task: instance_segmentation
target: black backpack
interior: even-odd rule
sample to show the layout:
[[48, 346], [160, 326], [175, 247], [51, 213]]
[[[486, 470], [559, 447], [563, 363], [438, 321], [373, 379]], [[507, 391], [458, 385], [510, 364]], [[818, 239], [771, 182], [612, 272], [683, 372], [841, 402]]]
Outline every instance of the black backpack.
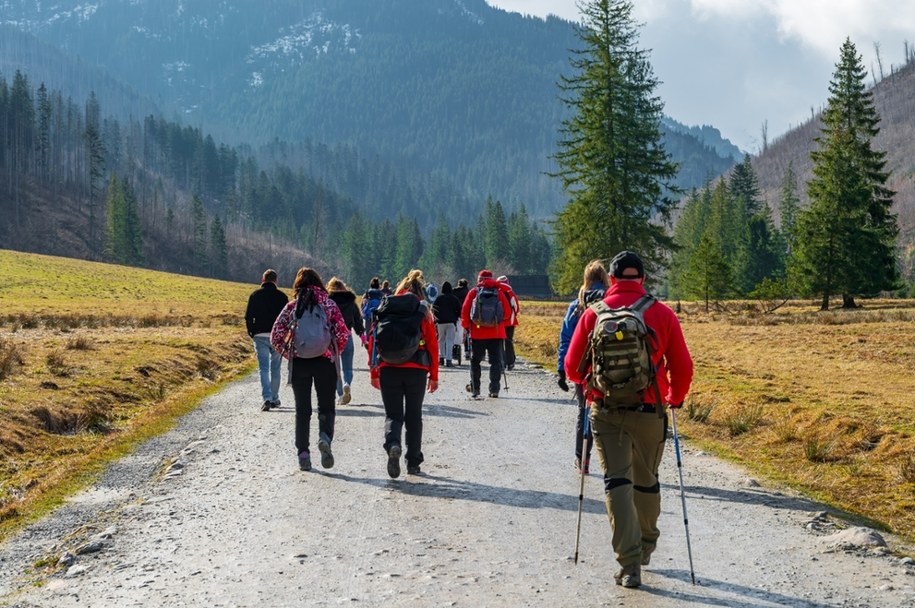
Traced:
[[373, 329], [374, 335], [373, 362], [377, 363], [378, 358], [389, 364], [398, 365], [412, 361], [426, 365], [430, 362], [428, 352], [420, 349], [422, 341], [421, 324], [427, 313], [426, 305], [414, 295], [409, 294], [385, 296], [373, 315]]

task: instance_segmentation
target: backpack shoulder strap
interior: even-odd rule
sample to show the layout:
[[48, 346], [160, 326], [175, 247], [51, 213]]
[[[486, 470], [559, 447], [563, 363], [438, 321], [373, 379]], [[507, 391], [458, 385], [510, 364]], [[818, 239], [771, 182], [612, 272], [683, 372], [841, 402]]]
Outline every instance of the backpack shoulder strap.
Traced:
[[653, 296], [649, 294], [645, 294], [636, 301], [630, 308], [634, 312], [641, 314], [657, 301]]

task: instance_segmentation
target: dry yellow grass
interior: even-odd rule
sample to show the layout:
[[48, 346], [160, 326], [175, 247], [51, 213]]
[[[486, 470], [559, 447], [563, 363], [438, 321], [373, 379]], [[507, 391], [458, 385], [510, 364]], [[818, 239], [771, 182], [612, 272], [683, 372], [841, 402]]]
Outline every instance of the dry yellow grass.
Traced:
[[[915, 302], [908, 300], [868, 300], [860, 310], [818, 312], [816, 306], [798, 302], [769, 315], [759, 314], [751, 303], [730, 304], [731, 312], [706, 314], [698, 304], [685, 304], [678, 313], [697, 368], [693, 386], [680, 419], [682, 433], [705, 447], [744, 464], [752, 470], [803, 491], [838, 508], [879, 523], [911, 540], [915, 540], [915, 333]], [[559, 328], [567, 304], [549, 303], [523, 303], [522, 323], [516, 331], [518, 348], [522, 354], [554, 370]]]
[[0, 537], [58, 504], [68, 493], [88, 483], [106, 462], [127, 452], [139, 441], [168, 429], [177, 417], [195, 407], [202, 395], [255, 366], [242, 318], [247, 297], [253, 286], [59, 258], [0, 251], [0, 266], [5, 280], [0, 287]]

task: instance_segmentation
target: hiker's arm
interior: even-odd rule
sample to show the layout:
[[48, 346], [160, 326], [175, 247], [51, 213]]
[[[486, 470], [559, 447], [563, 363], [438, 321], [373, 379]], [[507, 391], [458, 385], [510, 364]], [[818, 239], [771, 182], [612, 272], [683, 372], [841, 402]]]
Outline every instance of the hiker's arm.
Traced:
[[292, 317], [295, 306], [295, 304], [285, 306], [275, 321], [271, 331], [270, 341], [275, 350], [288, 357], [287, 349], [288, 336], [291, 325]]
[[577, 323], [577, 318], [574, 313], [577, 306], [577, 302], [573, 302], [569, 307], [563, 320], [560, 332], [557, 357], [557, 372], [565, 372], [565, 367], [564, 360], [569, 348], [573, 333]]
[[689, 390], [693, 376], [694, 368], [693, 362], [685, 341], [680, 323], [671, 310], [670, 314], [671, 320], [668, 326], [668, 340], [664, 355], [666, 366], [669, 376], [669, 387], [668, 394], [665, 398], [666, 402], [675, 404], [683, 402]]
[[461, 311], [461, 324], [463, 328], [469, 330], [471, 326], [470, 319], [470, 311], [473, 299], [469, 296], [469, 292], [468, 295], [464, 300]]
[[253, 337], [254, 333], [254, 329], [253, 322], [254, 321], [252, 309], [253, 308], [252, 301], [253, 297], [249, 297], [247, 304], [245, 313], [244, 318], [245, 318], [246, 328], [248, 335]]
[[567, 354], [564, 361], [564, 368], [568, 379], [575, 383], [579, 384], [583, 382], [589, 369], [579, 371], [579, 365], [587, 349], [589, 336], [592, 329], [596, 321], [595, 313], [589, 309], [584, 311], [576, 326], [572, 336]]

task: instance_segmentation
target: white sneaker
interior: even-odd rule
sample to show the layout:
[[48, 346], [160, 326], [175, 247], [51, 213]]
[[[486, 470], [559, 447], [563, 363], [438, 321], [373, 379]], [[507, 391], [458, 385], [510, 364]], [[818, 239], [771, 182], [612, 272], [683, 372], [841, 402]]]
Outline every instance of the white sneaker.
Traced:
[[336, 405], [342, 405], [344, 404], [343, 400], [343, 396], [341, 395], [342, 396], [338, 396], [336, 400]]
[[341, 398], [341, 404], [346, 405], [350, 403], [351, 399], [351, 388], [349, 384], [343, 384], [343, 394]]

